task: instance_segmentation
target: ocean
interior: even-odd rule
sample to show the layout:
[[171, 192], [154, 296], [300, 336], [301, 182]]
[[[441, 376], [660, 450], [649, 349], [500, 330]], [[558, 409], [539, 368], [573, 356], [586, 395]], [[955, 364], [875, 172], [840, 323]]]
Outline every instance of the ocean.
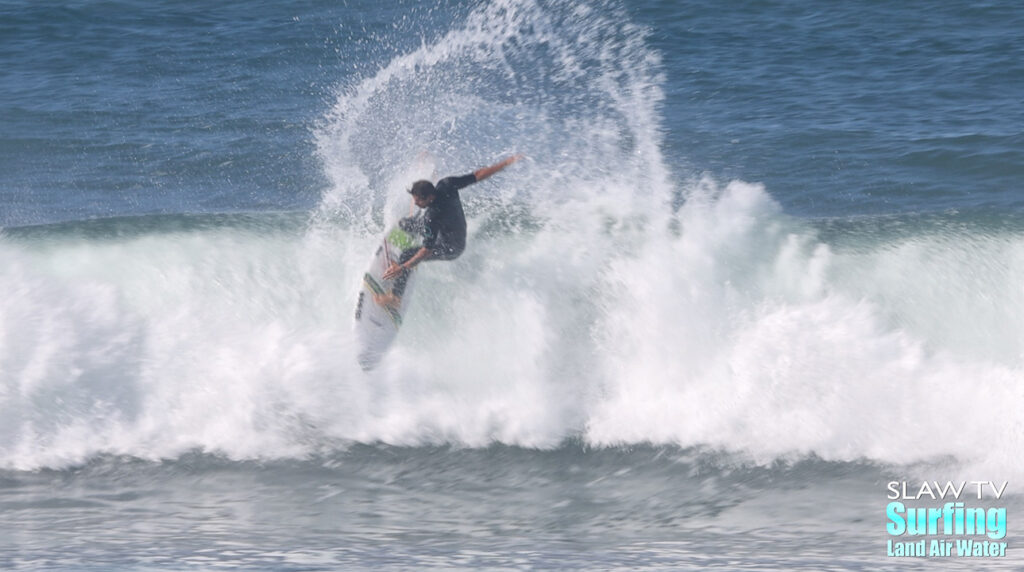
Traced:
[[[1012, 2], [846, 2], [587, 0], [196, 2], [7, 0], [0, 7], [0, 566], [12, 570], [350, 570], [355, 569], [962, 570], [1024, 568], [1018, 542], [1024, 498], [1024, 8]], [[462, 192], [469, 228], [468, 248], [459, 260], [423, 264], [402, 330], [380, 367], [365, 373], [356, 360], [353, 315], [363, 273], [385, 227], [405, 210], [416, 164], [428, 161], [437, 177], [467, 173], [517, 152], [527, 158]]]

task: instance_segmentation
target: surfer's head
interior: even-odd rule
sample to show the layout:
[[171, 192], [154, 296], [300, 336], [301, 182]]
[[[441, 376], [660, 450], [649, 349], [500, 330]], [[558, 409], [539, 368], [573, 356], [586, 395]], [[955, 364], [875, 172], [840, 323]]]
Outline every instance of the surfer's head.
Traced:
[[415, 203], [419, 208], [424, 208], [430, 205], [436, 196], [436, 189], [430, 181], [424, 180], [415, 181], [409, 191], [413, 198]]

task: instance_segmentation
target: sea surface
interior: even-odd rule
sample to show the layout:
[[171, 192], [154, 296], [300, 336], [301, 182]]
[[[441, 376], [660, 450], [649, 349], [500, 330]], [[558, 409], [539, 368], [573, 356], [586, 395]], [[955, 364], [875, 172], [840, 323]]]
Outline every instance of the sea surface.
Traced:
[[[662, 569], [803, 570], [1022, 569], [1024, 490], [1024, 8], [1016, 2], [848, 2], [593, 0], [194, 2], [5, 0], [0, 15], [0, 568], [18, 570]], [[386, 225], [408, 209], [406, 189], [425, 164], [435, 177], [466, 173], [518, 152], [527, 158], [463, 192], [470, 244], [458, 261], [424, 263], [399, 339], [378, 368], [366, 373], [357, 365], [353, 314], [363, 272]], [[1007, 512], [1005, 532], [902, 535], [891, 531], [892, 484], [910, 491], [906, 506], [941, 509], [946, 501]], [[1003, 557], [891, 556], [889, 541], [1006, 541]], [[918, 498], [949, 483], [969, 483], [956, 498]]]

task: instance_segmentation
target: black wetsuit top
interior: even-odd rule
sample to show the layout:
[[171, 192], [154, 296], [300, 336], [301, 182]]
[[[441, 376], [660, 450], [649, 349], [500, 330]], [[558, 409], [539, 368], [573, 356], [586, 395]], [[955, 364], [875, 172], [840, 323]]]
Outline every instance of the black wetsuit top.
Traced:
[[[430, 255], [424, 260], [452, 260], [459, 257], [465, 248], [467, 225], [458, 190], [478, 181], [472, 172], [467, 175], [447, 177], [439, 181], [435, 187], [436, 197], [426, 209], [420, 222], [422, 227], [415, 223], [404, 230], [411, 231], [415, 228], [422, 233], [423, 238], [422, 247], [430, 249]], [[399, 298], [403, 295], [410, 271], [404, 271], [396, 279], [391, 293]], [[415, 256], [421, 247], [416, 247], [403, 250], [397, 263], [403, 264]]]
[[434, 201], [425, 209], [423, 221], [424, 226], [422, 246], [431, 250], [431, 259], [451, 260], [459, 256], [465, 250], [467, 225], [458, 190], [478, 181], [474, 173], [465, 175], [446, 177], [435, 184], [436, 194]]

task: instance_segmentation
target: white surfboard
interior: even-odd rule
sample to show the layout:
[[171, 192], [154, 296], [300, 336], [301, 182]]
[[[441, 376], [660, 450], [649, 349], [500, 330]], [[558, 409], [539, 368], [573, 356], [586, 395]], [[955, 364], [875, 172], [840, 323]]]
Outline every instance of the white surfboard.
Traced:
[[[421, 238], [403, 230], [395, 223], [387, 231], [377, 246], [370, 264], [363, 276], [356, 307], [354, 327], [358, 350], [357, 357], [362, 368], [367, 371], [376, 367], [395, 340], [407, 311], [416, 277], [415, 270], [410, 271], [400, 305], [396, 308], [382, 306], [373, 301], [374, 294], [391, 293], [394, 284], [394, 280], [383, 280], [382, 275], [392, 264], [397, 262], [403, 250], [420, 245]], [[397, 177], [394, 186], [397, 191], [390, 193], [392, 197], [400, 196], [411, 182], [418, 179], [435, 178], [433, 157], [425, 152], [420, 154], [408, 170]]]
[[391, 293], [395, 280], [383, 280], [382, 275], [398, 258], [403, 250], [414, 246], [419, 243], [414, 237], [396, 226], [390, 230], [378, 246], [369, 267], [363, 277], [362, 287], [359, 292], [355, 314], [355, 329], [358, 348], [358, 360], [363, 370], [370, 370], [377, 366], [395, 339], [407, 310], [415, 281], [415, 270], [410, 271], [400, 305], [396, 307], [378, 305], [374, 300], [373, 295]]

